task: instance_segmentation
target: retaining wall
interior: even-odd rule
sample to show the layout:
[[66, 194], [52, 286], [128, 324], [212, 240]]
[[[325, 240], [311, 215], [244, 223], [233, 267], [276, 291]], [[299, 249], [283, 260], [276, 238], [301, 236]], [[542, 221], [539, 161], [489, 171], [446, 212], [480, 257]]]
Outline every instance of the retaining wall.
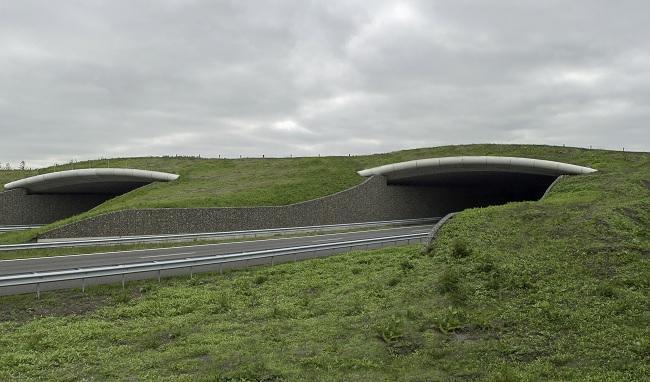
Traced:
[[2, 192], [0, 192], [0, 225], [15, 225], [46, 224], [78, 214], [91, 209], [107, 200], [110, 196], [102, 195], [57, 195], [53, 194], [41, 195], [30, 195], [23, 189], [15, 189]]
[[284, 206], [228, 208], [184, 208], [144, 209], [119, 211], [93, 217], [44, 233], [41, 238], [121, 236], [134, 235], [192, 233], [304, 226], [442, 216], [449, 212], [477, 205], [477, 200], [482, 201], [485, 205], [496, 202], [491, 198], [486, 196], [484, 191], [466, 188], [460, 189], [425, 186], [387, 186], [385, 176], [374, 176], [359, 185], [332, 195], [310, 201]]

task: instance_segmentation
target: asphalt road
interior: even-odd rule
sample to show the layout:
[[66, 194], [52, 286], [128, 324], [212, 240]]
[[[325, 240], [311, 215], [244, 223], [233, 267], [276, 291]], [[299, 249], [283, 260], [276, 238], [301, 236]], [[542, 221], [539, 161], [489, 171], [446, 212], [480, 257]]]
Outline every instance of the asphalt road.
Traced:
[[420, 225], [353, 232], [339, 233], [287, 238], [280, 238], [238, 242], [184, 246], [178, 247], [109, 252], [23, 259], [7, 260], [0, 261], [0, 276], [14, 274], [103, 266], [187, 258], [211, 255], [230, 254], [252, 251], [292, 247], [298, 246], [383, 237], [414, 233], [429, 232], [433, 225]]

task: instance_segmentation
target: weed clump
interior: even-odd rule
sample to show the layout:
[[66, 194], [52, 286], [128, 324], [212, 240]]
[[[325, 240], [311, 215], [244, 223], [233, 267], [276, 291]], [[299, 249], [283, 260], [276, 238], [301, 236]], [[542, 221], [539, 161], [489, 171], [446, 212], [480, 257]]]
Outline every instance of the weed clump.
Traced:
[[390, 278], [387, 283], [387, 284], [389, 287], [393, 287], [397, 285], [400, 281], [400, 278], [396, 276], [391, 278]]
[[401, 269], [405, 272], [406, 272], [415, 268], [414, 264], [408, 260], [405, 260], [400, 263], [400, 265]]
[[268, 277], [264, 275], [258, 275], [253, 279], [254, 284], [259, 285], [263, 284], [264, 283], [268, 280]]
[[219, 294], [214, 301], [210, 308], [210, 312], [214, 314], [220, 314], [230, 312], [232, 305], [230, 296], [227, 294]]
[[465, 258], [471, 256], [473, 253], [472, 249], [470, 248], [468, 244], [464, 239], [456, 238], [452, 244], [452, 256], [455, 258]]
[[435, 288], [437, 292], [447, 296], [452, 303], [457, 304], [462, 304], [466, 299], [465, 289], [462, 283], [463, 279], [463, 275], [460, 270], [453, 268], [446, 268], [442, 273], [439, 278]]
[[611, 285], [609, 284], [602, 283], [597, 285], [594, 291], [597, 296], [608, 298], [612, 298], [616, 296], [616, 292], [615, 288]]
[[460, 291], [461, 276], [459, 271], [455, 269], [451, 268], [446, 268], [442, 273], [438, 281], [436, 288], [437, 292], [444, 294], [456, 293]]
[[445, 309], [441, 310], [433, 319], [433, 325], [435, 329], [444, 334], [448, 334], [457, 331], [463, 327], [462, 322], [463, 315], [459, 310], [451, 306], [450, 306]]
[[395, 314], [378, 322], [375, 326], [375, 331], [378, 338], [385, 343], [389, 352], [393, 356], [404, 356], [412, 353], [421, 348], [424, 344], [424, 337], [411, 326], [402, 316]]

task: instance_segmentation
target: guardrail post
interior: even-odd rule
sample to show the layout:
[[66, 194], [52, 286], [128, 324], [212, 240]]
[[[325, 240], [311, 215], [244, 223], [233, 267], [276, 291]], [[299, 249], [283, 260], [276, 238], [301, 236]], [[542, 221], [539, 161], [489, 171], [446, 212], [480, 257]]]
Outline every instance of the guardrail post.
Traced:
[[271, 266], [274, 266], [274, 258], [276, 257], [272, 256], [271, 259]]
[[37, 282], [36, 287], [36, 291], [37, 299], [40, 299], [40, 282]]
[[82, 278], [82, 293], [85, 293], [85, 278], [86, 277]]
[[121, 279], [122, 287], [123, 291], [125, 288], [125, 275], [124, 273], [120, 276], [122, 276], [122, 281]]
[[194, 278], [193, 277], [193, 266], [190, 266], [190, 279]]
[[158, 275], [158, 281], [160, 284], [161, 280], [161, 271], [159, 268], [158, 273], [157, 277]]
[[219, 265], [219, 274], [222, 275], [223, 273], [223, 265], [221, 262]]

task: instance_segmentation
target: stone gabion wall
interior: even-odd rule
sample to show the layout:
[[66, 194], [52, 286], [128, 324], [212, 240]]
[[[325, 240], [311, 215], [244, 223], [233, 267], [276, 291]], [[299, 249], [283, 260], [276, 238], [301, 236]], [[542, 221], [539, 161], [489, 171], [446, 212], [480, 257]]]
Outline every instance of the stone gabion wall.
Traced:
[[0, 192], [0, 225], [15, 225], [46, 224], [75, 215], [88, 210], [100, 204], [109, 197], [105, 195], [29, 195], [24, 189], [16, 189]]
[[228, 208], [176, 208], [131, 210], [119, 211], [93, 217], [44, 233], [41, 238], [90, 237], [212, 232], [347, 223], [442, 216], [449, 212], [466, 208], [473, 191], [421, 186], [387, 186], [384, 176], [375, 176], [359, 185], [338, 193], [318, 199], [285, 206]]

